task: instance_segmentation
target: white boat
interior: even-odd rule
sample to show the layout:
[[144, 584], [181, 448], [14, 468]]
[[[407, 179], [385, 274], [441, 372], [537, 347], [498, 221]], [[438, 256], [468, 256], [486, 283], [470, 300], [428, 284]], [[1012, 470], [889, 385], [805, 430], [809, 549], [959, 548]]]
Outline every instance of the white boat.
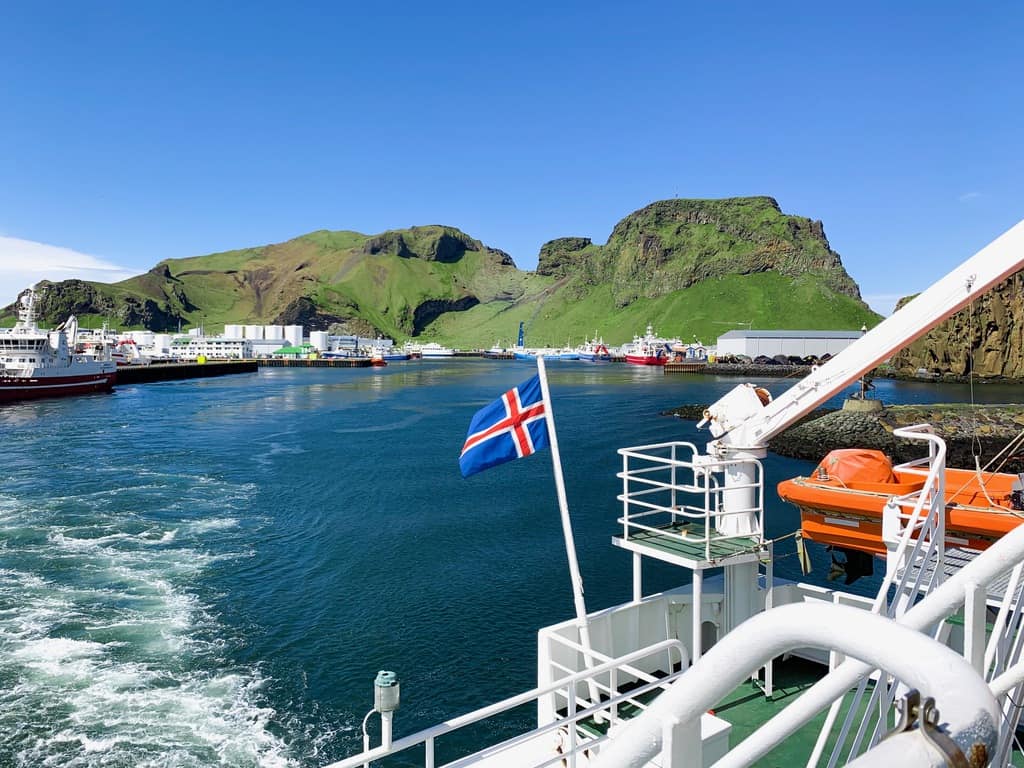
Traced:
[[455, 350], [451, 348], [445, 347], [435, 342], [431, 342], [422, 345], [418, 345], [420, 354], [424, 359], [433, 358], [446, 358], [455, 356]]
[[[577, 616], [538, 630], [536, 688], [397, 740], [392, 734], [401, 691], [396, 674], [382, 671], [374, 682], [374, 706], [364, 721], [364, 751], [329, 768], [354, 768], [401, 752], [409, 765], [439, 766], [437, 747], [450, 733], [472, 726], [479, 749], [447, 766], [647, 768], [766, 765], [853, 765], [863, 768], [1011, 765], [1024, 696], [1024, 525], [1016, 525], [981, 553], [945, 536], [944, 443], [924, 424], [899, 433], [921, 443], [925, 458], [896, 469], [922, 478], [908, 494], [878, 498], [885, 554], [878, 563], [885, 576], [875, 598], [778, 577], [774, 567], [792, 538], [766, 536], [763, 460], [772, 437], [994, 285], [1024, 267], [1024, 221], [777, 398], [753, 385], [739, 385], [705, 410], [711, 439], [705, 449], [683, 441], [620, 448], [622, 488], [613, 545], [631, 554], [631, 600], [598, 611], [584, 606], [582, 584], [574, 575]], [[486, 720], [507, 715], [521, 720], [524, 707], [532, 707], [533, 725], [514, 737], [488, 741]], [[679, 586], [658, 593], [645, 590], [644, 563], [678, 568]], [[371, 716], [381, 717], [380, 745], [371, 747], [365, 726]], [[1024, 482], [1017, 481], [1018, 504], [1024, 507]], [[566, 538], [570, 564], [576, 562], [570, 538]], [[849, 577], [854, 567], [849, 560], [839, 569]], [[1020, 524], [1023, 511], [1006, 510]]]
[[55, 331], [44, 331], [37, 326], [35, 318], [36, 291], [32, 287], [22, 295], [18, 321], [14, 327], [0, 334], [0, 401], [73, 395], [110, 390], [115, 382], [117, 365], [110, 360], [94, 360], [72, 353], [77, 332], [77, 321], [72, 315]]

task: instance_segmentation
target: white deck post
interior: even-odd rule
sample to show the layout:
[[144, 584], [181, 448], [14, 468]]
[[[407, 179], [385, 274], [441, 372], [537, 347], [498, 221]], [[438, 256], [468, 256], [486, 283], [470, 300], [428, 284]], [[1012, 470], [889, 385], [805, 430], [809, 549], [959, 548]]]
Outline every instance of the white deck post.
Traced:
[[632, 555], [633, 591], [633, 602], [640, 602], [643, 596], [642, 587], [642, 555], [635, 551]]
[[692, 587], [692, 598], [693, 602], [692, 609], [692, 659], [691, 663], [695, 663], [700, 659], [702, 652], [702, 639], [701, 635], [702, 615], [702, 585], [703, 575], [700, 569], [693, 570]]
[[970, 583], [965, 586], [964, 622], [964, 638], [963, 653], [964, 657], [975, 669], [981, 675], [985, 676], [985, 663], [986, 629], [985, 622], [987, 610], [986, 602], [987, 592], [985, 588], [975, 583]]

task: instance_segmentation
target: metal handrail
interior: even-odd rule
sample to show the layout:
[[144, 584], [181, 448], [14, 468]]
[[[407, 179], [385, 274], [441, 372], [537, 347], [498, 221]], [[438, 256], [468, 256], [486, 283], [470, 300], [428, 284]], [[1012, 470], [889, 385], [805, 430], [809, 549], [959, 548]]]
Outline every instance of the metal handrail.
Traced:
[[[660, 753], [663, 768], [671, 768], [673, 754], [661, 751], [667, 735], [671, 738], [677, 726], [691, 723], [768, 660], [795, 648], [807, 646], [836, 650], [854, 658], [867, 660], [869, 667], [885, 669], [907, 684], [936, 699], [946, 732], [963, 754], [973, 754], [983, 749], [989, 753], [996, 748], [999, 708], [987, 684], [960, 655], [926, 635], [885, 618], [855, 608], [823, 604], [802, 603], [783, 606], [752, 617], [722, 638], [644, 713], [631, 721], [599, 754], [595, 767], [638, 768]], [[772, 743], [778, 744], [783, 736], [777, 732], [770, 735]]]
[[[681, 539], [703, 546], [704, 559], [711, 561], [711, 542], [755, 537], [763, 541], [764, 508], [763, 467], [756, 461], [756, 480], [731, 486], [727, 490], [713, 474], [735, 465], [750, 465], [749, 460], [727, 459], [710, 460], [700, 456], [692, 443], [672, 442], [620, 449], [618, 453], [623, 456], [623, 470], [616, 476], [623, 480], [623, 492], [616, 497], [623, 505], [623, 514], [618, 520], [623, 526], [623, 537], [627, 539], [632, 531], [644, 531]], [[679, 517], [704, 523], [703, 535], [683, 535], [639, 523], [639, 518], [665, 513], [674, 520]], [[711, 520], [753, 514], [757, 519], [757, 530], [750, 533], [719, 533]], [[757, 503], [748, 508], [723, 511], [721, 500], [726, 490], [735, 491], [755, 488]], [[667, 504], [648, 500], [644, 497], [665, 498], [663, 494], [671, 495], [671, 503]], [[681, 483], [676, 473], [681, 469], [687, 471], [687, 478]], [[695, 497], [703, 503], [685, 503], [685, 497]], [[644, 462], [638, 467], [630, 462]]]
[[[371, 761], [381, 759], [421, 744], [425, 746], [424, 765], [434, 766], [434, 741], [439, 737], [536, 700], [567, 687], [574, 687], [578, 683], [651, 655], [664, 652], [672, 648], [685, 649], [678, 639], [668, 639], [572, 675], [456, 717], [429, 728], [393, 741], [389, 747], [381, 746], [343, 760], [330, 764], [324, 768], [358, 768]], [[638, 695], [643, 689], [652, 690], [662, 684], [660, 680], [656, 683], [647, 685], [571, 713], [571, 717], [558, 720], [503, 743], [504, 746], [510, 746], [553, 731], [591, 716]], [[570, 698], [570, 709], [574, 709], [574, 698]]]

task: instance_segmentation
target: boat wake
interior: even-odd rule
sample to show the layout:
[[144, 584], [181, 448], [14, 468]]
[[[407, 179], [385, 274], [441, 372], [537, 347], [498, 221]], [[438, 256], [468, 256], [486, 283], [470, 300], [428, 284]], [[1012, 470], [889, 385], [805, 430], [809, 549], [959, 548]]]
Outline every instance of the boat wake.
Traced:
[[201, 481], [179, 477], [164, 480], [185, 484], [178, 499], [191, 499], [177, 510], [147, 510], [138, 487], [130, 495], [88, 492], [28, 502], [12, 496], [0, 497], [0, 545], [5, 569], [0, 570], [0, 733], [0, 766], [58, 765], [81, 768], [116, 765], [149, 766], [260, 766], [274, 768], [297, 765], [280, 733], [284, 730], [262, 692], [268, 681], [257, 666], [231, 661], [230, 635], [204, 600], [200, 580], [215, 562], [246, 555], [244, 543], [230, 541], [237, 533], [237, 519], [230, 514], [231, 500], [244, 502], [251, 490], [229, 483]]

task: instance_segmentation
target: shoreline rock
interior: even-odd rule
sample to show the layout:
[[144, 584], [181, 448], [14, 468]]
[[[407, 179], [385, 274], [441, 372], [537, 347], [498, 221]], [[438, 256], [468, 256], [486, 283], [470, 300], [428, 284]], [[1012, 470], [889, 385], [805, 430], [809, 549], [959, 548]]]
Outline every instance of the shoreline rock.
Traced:
[[[868, 413], [839, 410], [813, 412], [771, 440], [769, 450], [777, 455], [818, 462], [831, 450], [842, 448], [867, 448], [881, 450], [891, 457], [896, 464], [927, 456], [927, 447], [922, 443], [895, 437], [893, 429], [927, 422], [947, 442], [947, 466], [971, 469], [975, 467], [975, 453], [979, 454], [982, 468], [1024, 429], [1024, 405], [1009, 404], [999, 405], [934, 404], [885, 406], [880, 412]], [[989, 469], [1007, 472], [1024, 472], [1024, 448], [1010, 455], [1001, 468], [994, 466]], [[694, 420], [700, 419], [704, 406], [683, 406], [668, 412], [677, 417]]]

